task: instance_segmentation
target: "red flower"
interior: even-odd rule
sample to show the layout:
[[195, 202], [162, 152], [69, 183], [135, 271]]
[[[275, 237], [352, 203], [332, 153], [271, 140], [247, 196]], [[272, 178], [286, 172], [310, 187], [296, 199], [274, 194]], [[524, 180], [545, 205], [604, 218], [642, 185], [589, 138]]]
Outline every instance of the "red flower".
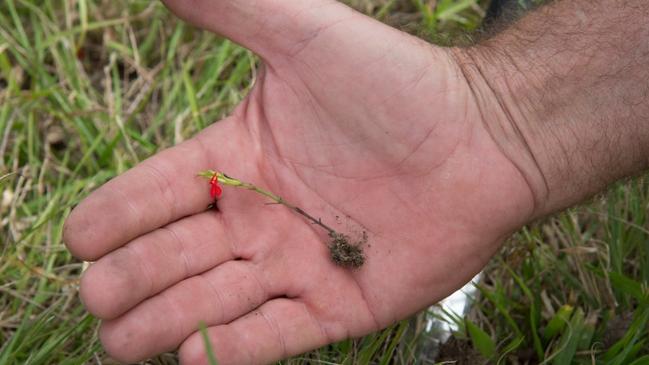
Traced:
[[210, 180], [210, 187], [211, 185], [210, 191], [210, 195], [213, 199], [217, 199], [221, 197], [222, 193], [222, 189], [220, 185], [218, 183], [218, 178], [217, 174], [214, 174]]

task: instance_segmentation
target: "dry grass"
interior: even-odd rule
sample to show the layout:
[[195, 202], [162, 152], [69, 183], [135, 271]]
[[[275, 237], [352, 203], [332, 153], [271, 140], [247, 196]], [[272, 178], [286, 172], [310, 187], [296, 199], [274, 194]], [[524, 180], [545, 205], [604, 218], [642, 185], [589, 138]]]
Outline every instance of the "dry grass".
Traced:
[[[155, 1], [5, 0], [0, 3], [0, 239], [0, 364], [111, 364], [98, 345], [95, 320], [85, 314], [77, 295], [77, 279], [84, 264], [72, 258], [61, 242], [62, 223], [72, 207], [96, 187], [158, 150], [179, 142], [228, 113], [247, 91], [258, 61], [250, 52], [179, 22]], [[647, 228], [648, 186], [644, 178], [616, 187], [595, 202], [521, 230], [487, 269], [481, 299], [469, 318], [480, 332], [461, 330], [456, 337], [460, 347], [479, 355], [482, 349], [494, 348], [493, 363], [537, 363], [544, 359], [555, 364], [584, 363], [647, 364], [647, 338], [649, 263], [649, 234]], [[376, 0], [351, 0], [354, 6], [386, 22], [426, 38], [447, 42], [478, 26], [485, 4], [472, 1]], [[422, 347], [422, 315], [364, 339], [346, 341], [291, 360], [286, 363], [414, 363]], [[169, 353], [147, 362], [153, 364], [176, 364], [175, 355]]]

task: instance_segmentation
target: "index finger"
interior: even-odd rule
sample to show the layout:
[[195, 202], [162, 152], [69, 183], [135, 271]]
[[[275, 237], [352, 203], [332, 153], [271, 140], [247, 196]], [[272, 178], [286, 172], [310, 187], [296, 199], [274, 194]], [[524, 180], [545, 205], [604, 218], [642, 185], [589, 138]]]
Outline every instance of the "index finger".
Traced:
[[93, 261], [139, 236], [180, 218], [205, 210], [210, 199], [205, 181], [197, 176], [198, 171], [210, 168], [209, 153], [197, 137], [163, 151], [144, 161], [132, 169], [110, 181], [91, 194], [72, 211], [64, 226], [64, 239], [70, 251], [77, 257], [84, 260]]

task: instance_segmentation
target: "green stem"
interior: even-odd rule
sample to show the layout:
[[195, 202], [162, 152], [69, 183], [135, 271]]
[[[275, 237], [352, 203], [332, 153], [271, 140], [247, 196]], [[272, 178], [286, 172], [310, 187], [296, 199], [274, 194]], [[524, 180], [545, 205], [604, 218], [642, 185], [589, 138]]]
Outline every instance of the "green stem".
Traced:
[[233, 178], [221, 172], [210, 170], [199, 173], [199, 176], [211, 179], [216, 175], [219, 182], [224, 185], [250, 190], [268, 198], [277, 204], [281, 204], [306, 218], [308, 220], [326, 230], [331, 236], [336, 235], [340, 235], [336, 231], [322, 222], [321, 219], [313, 217], [302, 209], [288, 202], [281, 197], [271, 192], [256, 186], [256, 185]]

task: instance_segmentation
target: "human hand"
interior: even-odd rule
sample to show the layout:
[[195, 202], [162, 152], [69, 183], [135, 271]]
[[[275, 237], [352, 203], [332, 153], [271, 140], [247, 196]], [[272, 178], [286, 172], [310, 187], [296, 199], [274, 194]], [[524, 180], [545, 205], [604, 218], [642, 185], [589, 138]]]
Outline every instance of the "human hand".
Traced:
[[[267, 363], [337, 341], [370, 333], [408, 316], [453, 292], [482, 268], [510, 232], [526, 222], [534, 212], [533, 196], [523, 175], [490, 137], [472, 91], [449, 50], [441, 49], [379, 23], [331, 0], [295, 1], [194, 1], [166, 0], [166, 4], [180, 16], [197, 25], [224, 35], [260, 54], [265, 63], [250, 94], [229, 117], [209, 127], [194, 138], [158, 154], [101, 187], [80, 204], [69, 217], [64, 232], [69, 249], [80, 259], [96, 261], [83, 275], [80, 294], [89, 311], [103, 320], [99, 336], [108, 353], [124, 362], [137, 361], [179, 347], [181, 362], [191, 364], [206, 363], [203, 343], [197, 331], [199, 322], [205, 322], [220, 364]], [[207, 183], [195, 174], [205, 169], [218, 169], [277, 193], [345, 234], [368, 233], [365, 265], [355, 270], [340, 268], [329, 259], [325, 233], [282, 206], [265, 206], [263, 198], [249, 192], [226, 188], [217, 212], [204, 210], [210, 202]]]

